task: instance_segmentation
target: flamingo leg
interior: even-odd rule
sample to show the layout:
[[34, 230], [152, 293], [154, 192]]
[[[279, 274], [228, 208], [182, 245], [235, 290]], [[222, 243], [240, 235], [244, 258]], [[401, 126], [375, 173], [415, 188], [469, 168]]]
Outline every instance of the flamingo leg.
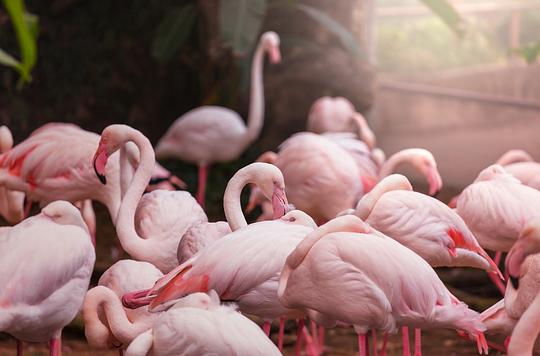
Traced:
[[312, 337], [314, 344], [315, 342], [315, 348], [316, 348], [320, 351], [319, 349], [320, 345], [318, 335], [318, 329], [316, 323], [312, 320], [310, 320], [311, 332], [311, 334], [314, 336]]
[[265, 321], [263, 324], [263, 330], [266, 336], [269, 337], [270, 334], [271, 324], [269, 321]]
[[387, 356], [387, 349], [388, 337], [388, 333], [384, 333], [383, 336], [383, 344], [381, 350], [381, 356]]
[[415, 349], [414, 356], [422, 356], [421, 347], [421, 329], [416, 328], [415, 331]]
[[23, 356], [23, 345], [22, 341], [17, 339], [17, 356]]
[[52, 356], [61, 356], [61, 338], [60, 334], [53, 336], [49, 343], [49, 355]]
[[367, 356], [367, 349], [366, 345], [367, 339], [365, 334], [360, 334], [359, 333], [358, 338], [359, 356]]
[[308, 355], [313, 356], [317, 356], [320, 354], [319, 353], [314, 344], [314, 340], [313, 339], [309, 333], [306, 327], [305, 326], [302, 328], [302, 332], [306, 340], [306, 350]]
[[322, 354], [324, 351], [324, 350], [325, 342], [324, 344], [325, 338], [325, 329], [323, 326], [319, 326], [319, 336], [320, 350]]
[[409, 334], [408, 328], [409, 327], [402, 327], [402, 344], [403, 348], [402, 355], [405, 356], [410, 356]]
[[495, 257], [494, 258], [494, 262], [497, 266], [498, 267], [500, 263], [502, 255], [502, 252], [500, 251], [496, 251]]
[[200, 206], [204, 209], [205, 205], [205, 192], [208, 173], [209, 168], [207, 164], [200, 163], [198, 167], [198, 187], [196, 195], [196, 199]]
[[378, 356], [377, 343], [377, 333], [376, 329], [371, 329], [373, 345], [373, 352], [374, 356]]
[[119, 356], [124, 356], [124, 354], [123, 349], [119, 349], [118, 352]]
[[278, 340], [278, 348], [280, 352], [283, 350], [284, 329], [285, 325], [285, 320], [282, 316], [280, 319], [279, 327]]
[[302, 346], [303, 342], [303, 336], [304, 320], [302, 319], [298, 319], [297, 322], [297, 337], [295, 347], [295, 356], [300, 356]]

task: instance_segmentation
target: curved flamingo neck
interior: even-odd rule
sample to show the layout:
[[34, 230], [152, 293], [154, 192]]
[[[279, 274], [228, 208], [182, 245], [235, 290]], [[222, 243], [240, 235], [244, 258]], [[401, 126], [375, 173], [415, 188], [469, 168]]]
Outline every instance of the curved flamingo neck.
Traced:
[[363, 196], [356, 206], [355, 215], [363, 220], [367, 219], [377, 202], [385, 193], [396, 190], [404, 190], [413, 191], [412, 186], [405, 176], [398, 174], [393, 174], [381, 180], [370, 192]]
[[382, 166], [379, 174], [379, 178], [381, 179], [388, 176], [393, 173], [400, 164], [407, 162], [413, 162], [417, 155], [414, 150], [409, 149], [405, 149], [398, 152], [394, 154], [387, 159]]
[[532, 355], [535, 342], [537, 337], [540, 332], [540, 320], [538, 317], [540, 314], [540, 294], [538, 294], [525, 312], [524, 312], [513, 330], [508, 348], [508, 356], [517, 356]]
[[135, 211], [150, 179], [155, 162], [154, 152], [148, 139], [138, 131], [131, 129], [126, 136], [127, 138], [126, 142], [131, 141], [138, 147], [140, 154], [139, 164], [127, 189], [120, 206], [116, 223], [116, 231], [123, 247], [128, 254], [137, 259], [144, 259], [152, 254], [152, 249], [149, 248], [152, 243], [151, 240], [141, 238], [137, 233], [135, 229]]
[[[133, 323], [129, 320], [120, 300], [116, 294], [111, 290], [103, 286], [97, 286], [89, 291], [86, 296], [84, 312], [85, 318], [86, 332], [97, 338], [101, 338], [108, 336], [109, 332], [118, 340], [124, 344], [128, 344], [141, 333], [152, 327], [151, 320], [144, 319]], [[108, 328], [103, 323], [98, 316], [101, 307], [106, 317]]]
[[247, 124], [247, 130], [244, 136], [244, 144], [247, 145], [257, 139], [262, 129], [264, 118], [264, 96], [263, 73], [263, 67], [265, 50], [262, 41], [260, 41], [254, 54], [251, 71], [250, 102]]
[[515, 149], [509, 151], [505, 153], [497, 160], [496, 164], [498, 164], [502, 166], [505, 166], [514, 163], [529, 162], [534, 161], [532, 157], [526, 152], [522, 150]]

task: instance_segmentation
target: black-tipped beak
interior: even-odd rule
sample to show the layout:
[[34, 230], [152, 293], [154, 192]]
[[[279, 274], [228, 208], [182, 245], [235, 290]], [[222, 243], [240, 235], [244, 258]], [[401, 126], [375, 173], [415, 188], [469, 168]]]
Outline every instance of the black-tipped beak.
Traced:
[[517, 290], [519, 287], [519, 277], [515, 277], [510, 274], [509, 276], [509, 280], [513, 287]]
[[435, 192], [431, 194], [431, 197], [435, 198], [439, 195], [440, 191], [441, 190], [439, 190], [435, 191]]
[[100, 174], [97, 169], [95, 160], [94, 158], [93, 166], [95, 173], [98, 178], [103, 185], [106, 185], [106, 179], [105, 175]]

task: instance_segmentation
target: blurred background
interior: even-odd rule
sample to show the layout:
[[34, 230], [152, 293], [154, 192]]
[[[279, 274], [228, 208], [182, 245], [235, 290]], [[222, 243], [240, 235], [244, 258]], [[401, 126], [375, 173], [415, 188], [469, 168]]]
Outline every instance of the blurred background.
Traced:
[[[347, 97], [366, 116], [387, 156], [403, 148], [422, 147], [431, 150], [436, 158], [445, 184], [444, 200], [472, 181], [479, 171], [510, 148], [523, 148], [539, 159], [540, 153], [536, 132], [540, 132], [540, 66], [536, 63], [540, 48], [540, 0], [297, 0], [204, 0], [192, 1], [150, 0], [85, 1], [79, 0], [3, 0], [0, 13], [0, 122], [12, 129], [16, 144], [46, 122], [71, 122], [98, 133], [111, 123], [124, 123], [139, 129], [155, 144], [177, 117], [194, 107], [210, 104], [226, 106], [246, 117], [249, 103], [249, 71], [252, 53], [261, 31], [274, 30], [281, 35], [282, 64], [265, 67], [266, 114], [264, 128], [259, 140], [236, 162], [214, 166], [208, 182], [207, 211], [212, 221], [222, 218], [221, 201], [225, 184], [237, 169], [252, 161], [265, 150], [272, 150], [293, 133], [304, 130], [308, 111], [313, 101], [324, 95]], [[468, 274], [470, 281], [462, 281], [456, 271], [444, 277], [456, 287], [468, 286], [468, 303], [481, 310], [498, 298], [492, 287], [475, 286], [481, 272]], [[192, 193], [196, 188], [196, 166], [170, 161], [163, 164], [186, 181]], [[98, 225], [98, 234], [110, 235], [110, 245], [115, 244], [113, 227]], [[107, 220], [107, 213], [101, 208], [97, 218]], [[108, 267], [110, 261], [100, 261], [97, 266]], [[476, 300], [473, 295], [493, 298]], [[104, 252], [111, 246], [99, 246]]]

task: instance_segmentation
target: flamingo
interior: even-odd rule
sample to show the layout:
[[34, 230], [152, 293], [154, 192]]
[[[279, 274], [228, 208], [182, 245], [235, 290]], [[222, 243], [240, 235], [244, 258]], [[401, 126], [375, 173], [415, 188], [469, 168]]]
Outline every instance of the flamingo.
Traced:
[[168, 310], [160, 314], [152, 329], [138, 336], [127, 349], [126, 356], [145, 356], [150, 354], [158, 356], [197, 356], [205, 354], [210, 354], [231, 356], [236, 355], [257, 355], [264, 356], [281, 355], [278, 349], [263, 333], [257, 325], [247, 318], [238, 313], [233, 305], [224, 306], [220, 305], [218, 296], [213, 290], [209, 294], [199, 293], [192, 294], [178, 301]]
[[325, 96], [318, 99], [312, 104], [308, 117], [307, 126], [307, 130], [319, 134], [331, 132], [351, 132], [356, 133], [359, 138], [372, 150], [376, 145], [376, 141], [375, 136], [363, 116], [356, 111], [352, 103], [347, 99], [343, 97], [333, 97]]
[[135, 310], [123, 309], [120, 298], [123, 294], [135, 289], [150, 288], [163, 274], [156, 267], [149, 263], [130, 260], [120, 260], [111, 266], [101, 277], [97, 286], [88, 291], [84, 300], [83, 313], [86, 337], [90, 346], [100, 349], [109, 349], [114, 347], [122, 349], [126, 348], [136, 336], [151, 328], [157, 314], [148, 312], [145, 307]]
[[[24, 217], [24, 193], [15, 191], [11, 191], [3, 187], [0, 187], [0, 215], [6, 219], [10, 224], [15, 224], [21, 221]], [[13, 138], [10, 130], [5, 126], [0, 126], [0, 154], [5, 153], [11, 149], [13, 145]]]
[[173, 158], [196, 163], [199, 168], [199, 183], [196, 197], [200, 205], [204, 207], [206, 181], [208, 172], [208, 166], [213, 162], [227, 162], [237, 159], [248, 146], [254, 142], [259, 135], [263, 125], [264, 115], [264, 95], [262, 67], [265, 53], [267, 53], [272, 63], [279, 63], [281, 59], [279, 46], [280, 42], [279, 36], [274, 32], [265, 32], [261, 37], [253, 58], [251, 72], [251, 83], [250, 104], [247, 127], [237, 113], [227, 108], [215, 106], [203, 106], [192, 110], [179, 117], [160, 140], [156, 147], [156, 154], [159, 159], [166, 158]]
[[192, 257], [198, 252], [210, 244], [228, 234], [231, 233], [231, 229], [227, 222], [221, 221], [216, 222], [202, 223], [195, 224], [188, 229], [182, 238], [178, 246], [177, 255], [178, 263], [180, 264], [186, 261]]
[[[135, 307], [148, 304], [151, 300], [151, 309], [159, 308], [160, 304], [192, 292], [216, 290], [221, 299], [235, 301], [243, 312], [261, 317], [265, 322], [265, 331], [269, 332], [270, 321], [280, 317], [292, 318], [298, 316], [295, 311], [284, 308], [277, 299], [276, 290], [280, 271], [287, 255], [295, 246], [315, 225], [312, 219], [304, 213], [297, 211], [290, 212], [278, 220], [258, 222], [248, 225], [242, 213], [240, 202], [240, 194], [244, 186], [250, 183], [258, 185], [261, 189], [274, 203], [276, 217], [283, 215], [287, 207], [283, 177], [278, 168], [272, 165], [258, 162], [247, 166], [238, 171], [229, 182], [225, 191], [224, 202], [225, 213], [232, 232], [207, 246], [167, 275], [150, 290], [134, 292], [124, 296], [124, 305]], [[230, 258], [224, 256], [236, 256]]]
[[370, 329], [380, 329], [386, 332], [395, 332], [398, 326], [406, 326], [438, 328], [454, 328], [466, 330], [477, 339], [479, 352], [488, 351], [483, 332], [485, 328], [479, 319], [479, 314], [471, 310], [451, 294], [425, 260], [394, 240], [379, 233], [355, 216], [348, 215], [336, 218], [315, 230], [302, 240], [287, 258], [279, 282], [278, 297], [285, 307], [301, 309], [318, 323], [328, 327], [334, 326], [339, 322], [353, 325], [359, 336], [360, 355], [366, 355], [365, 333]]
[[128, 142], [134, 142], [140, 154], [139, 164], [124, 195], [117, 217], [116, 229], [118, 237], [123, 249], [135, 259], [150, 262], [166, 274], [178, 265], [177, 254], [178, 244], [189, 227], [196, 223], [208, 221], [206, 215], [202, 209], [188, 192], [155, 190], [142, 196], [150, 178], [155, 162], [153, 149], [148, 139], [137, 130], [125, 125], [110, 125], [103, 131], [93, 159], [94, 170], [99, 178], [106, 186], [110, 180], [108, 176], [110, 169], [108, 169], [109, 159], [122, 147]]
[[95, 260], [95, 254], [87, 228], [78, 210], [66, 201], [55, 201], [43, 208], [40, 214], [29, 218], [14, 226], [0, 229], [0, 278], [0, 332], [9, 333], [19, 340], [17, 344], [18, 355], [22, 355], [22, 345], [20, 341], [43, 342], [50, 340], [50, 355], [60, 355], [62, 329], [74, 319], [82, 304], [84, 296], [89, 284]]
[[502, 275], [495, 264], [486, 252], [481, 248], [473, 234], [458, 214], [446, 205], [438, 200], [427, 195], [412, 191], [412, 187], [406, 176], [394, 174], [386, 177], [377, 184], [374, 189], [362, 197], [356, 207], [354, 214], [374, 228], [409, 248], [427, 261], [432, 267], [449, 266], [467, 266], [480, 268]]

